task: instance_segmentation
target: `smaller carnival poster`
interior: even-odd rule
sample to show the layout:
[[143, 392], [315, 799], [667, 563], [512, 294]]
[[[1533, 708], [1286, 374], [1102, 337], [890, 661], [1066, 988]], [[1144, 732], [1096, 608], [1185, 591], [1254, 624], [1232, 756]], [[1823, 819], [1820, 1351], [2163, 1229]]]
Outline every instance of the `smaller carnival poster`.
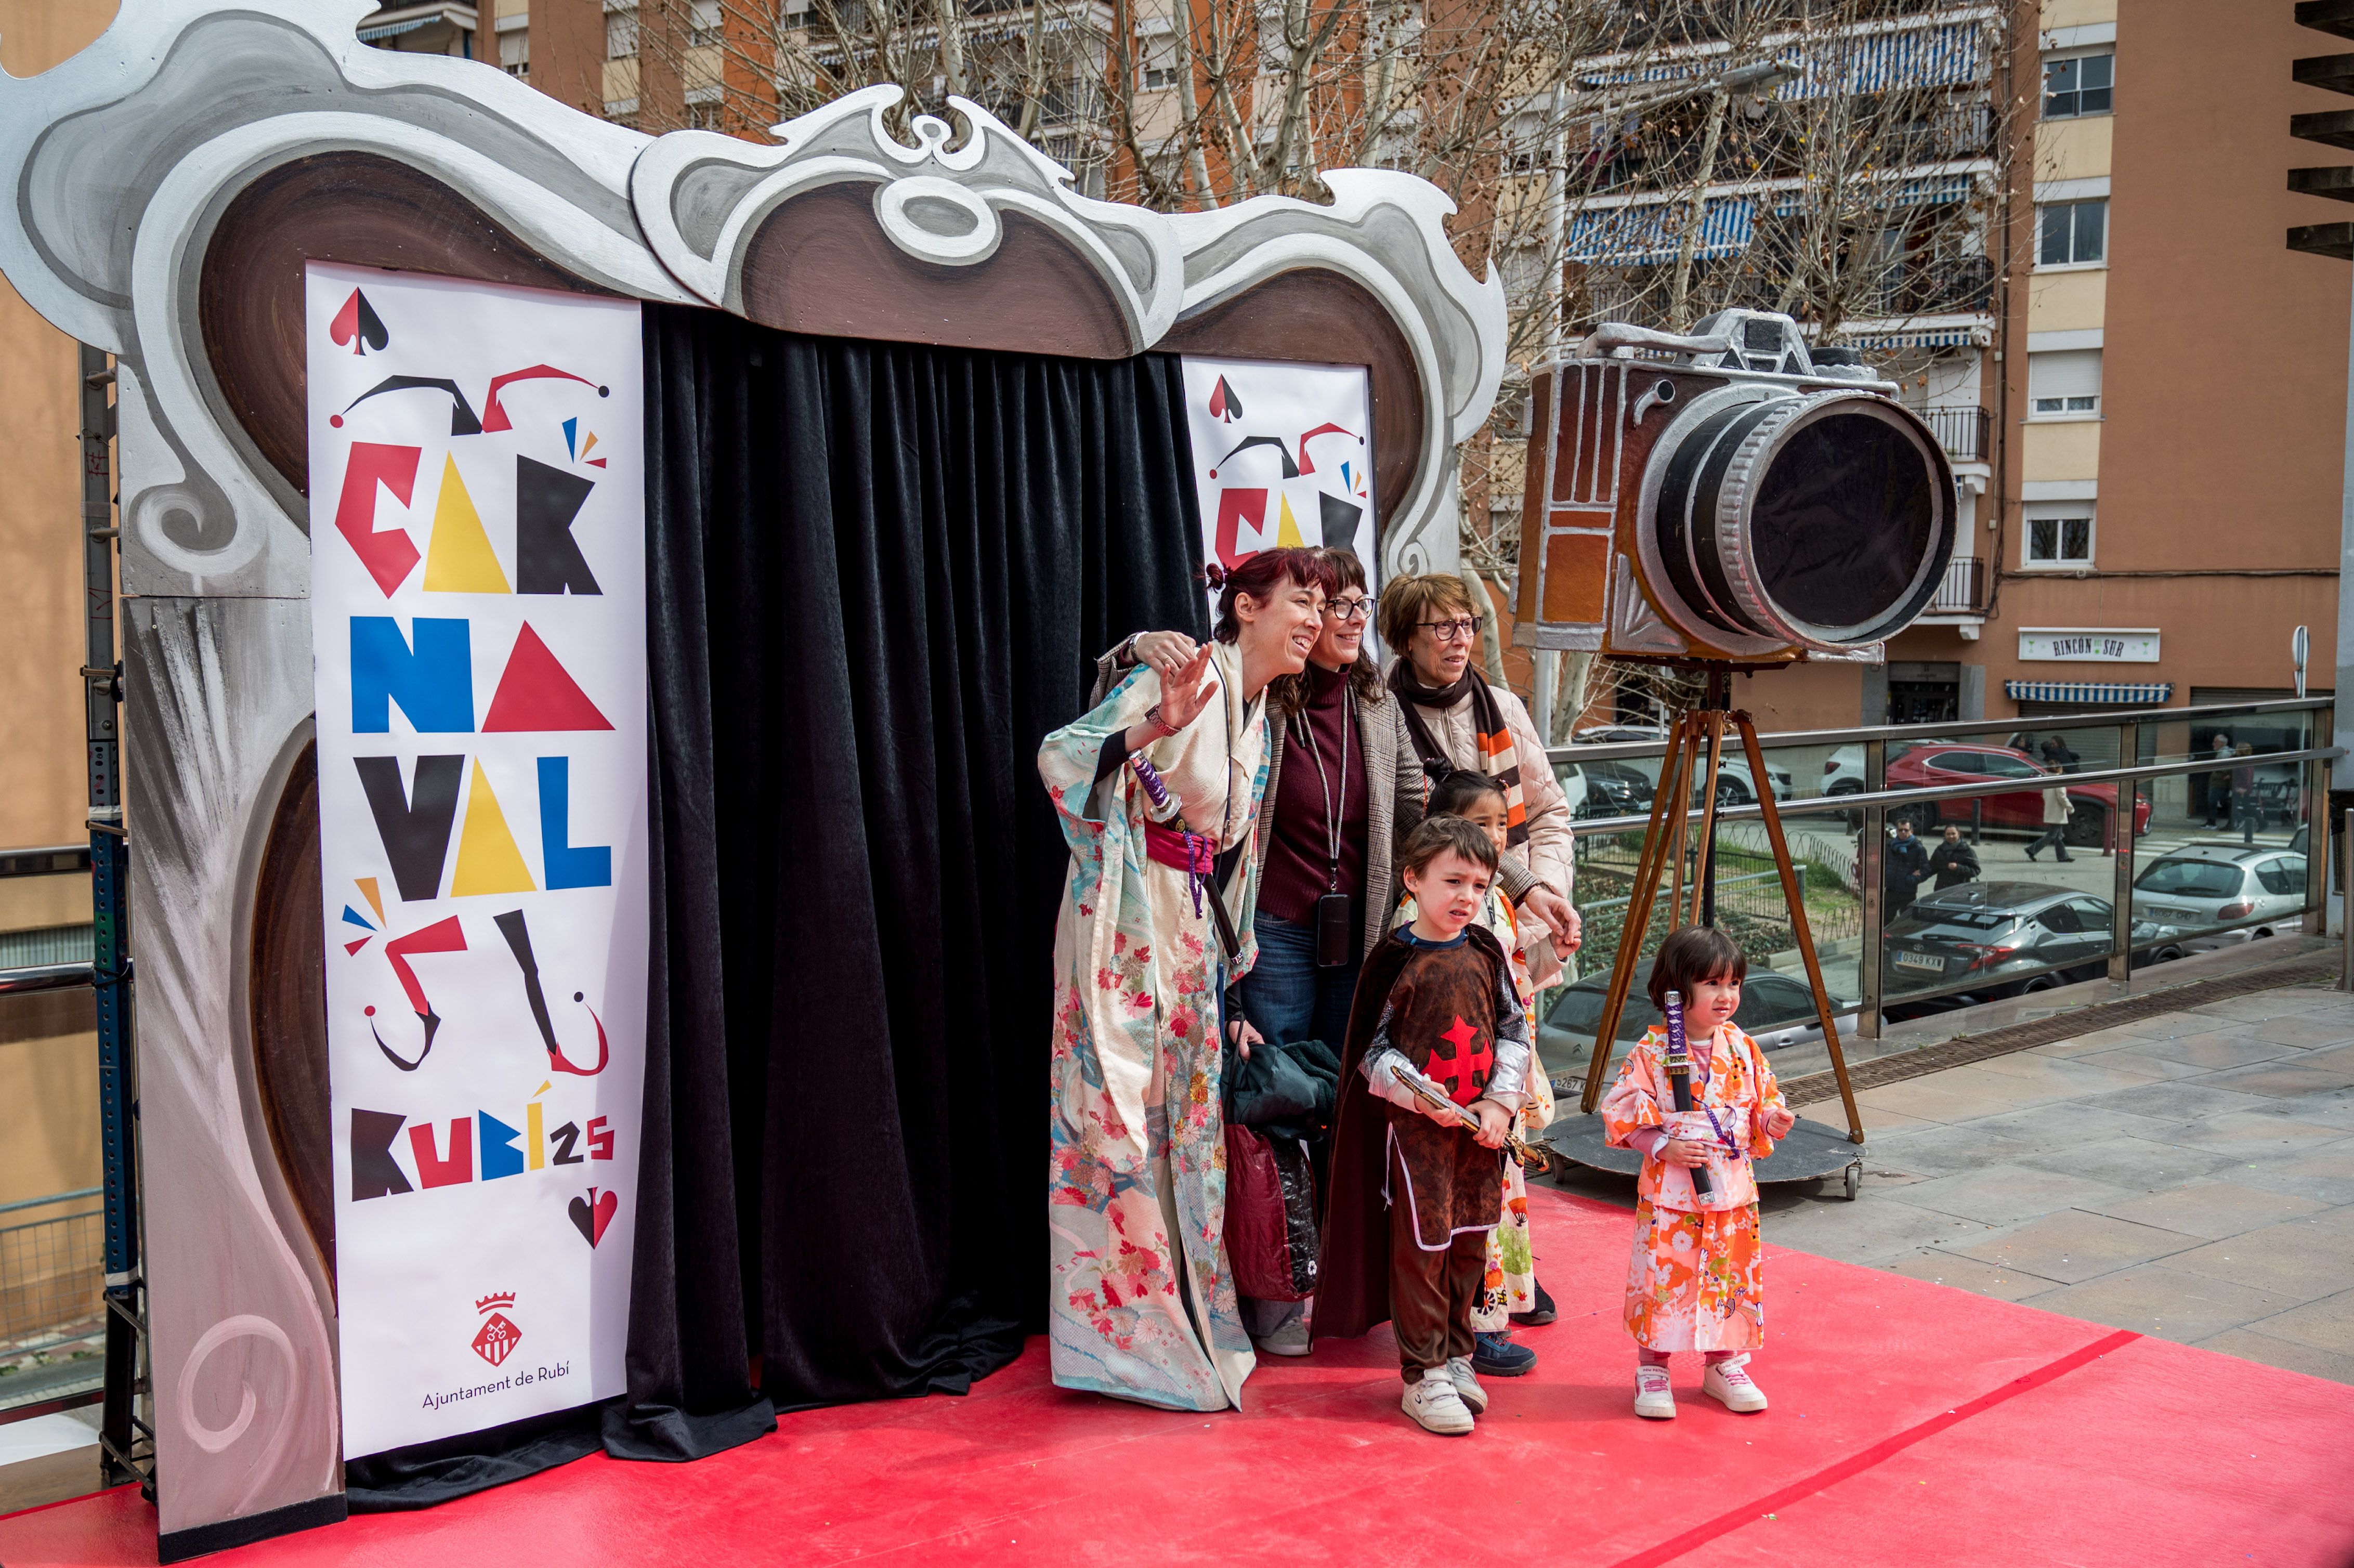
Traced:
[[1182, 365], [1205, 558], [1231, 568], [1263, 548], [1303, 546], [1350, 549], [1364, 562], [1369, 580], [1377, 582], [1368, 371], [1362, 366], [1184, 356]]
[[306, 270], [313, 628], [345, 1451], [351, 1457], [583, 1404], [623, 1391], [643, 1060], [648, 820], [641, 331], [635, 303], [313, 262]]

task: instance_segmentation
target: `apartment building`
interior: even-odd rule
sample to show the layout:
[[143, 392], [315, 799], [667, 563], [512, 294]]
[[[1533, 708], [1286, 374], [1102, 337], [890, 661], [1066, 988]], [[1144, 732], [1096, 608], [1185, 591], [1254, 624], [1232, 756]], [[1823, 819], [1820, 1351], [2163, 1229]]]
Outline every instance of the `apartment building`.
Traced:
[[[2290, 0], [2253, 0], [2222, 12], [2200, 0], [2046, 0], [2041, 40], [2043, 83], [2032, 190], [2035, 207], [2018, 504], [1993, 612], [1978, 652], [1992, 716], [2293, 695], [2292, 631], [2309, 627], [2315, 691], [2333, 683], [2349, 306], [2345, 264], [2284, 249], [2284, 230], [2337, 214], [2285, 189], [2285, 169], [2314, 157], [2287, 133], [2292, 112], [2342, 107], [2338, 96], [2292, 82], [2292, 61], [2327, 41], [2296, 26]], [[2202, 350], [2246, 371], [2221, 381], [2198, 373]], [[2179, 730], [2143, 738], [2144, 750], [2188, 744]], [[2228, 725], [2238, 739], [2282, 738]]]
[[[2291, 113], [2342, 108], [2342, 98], [2292, 81], [2292, 60], [2329, 46], [2295, 25], [2290, 0], [2254, 0], [2222, 10], [2202, 0], [2045, 0], [2033, 42], [2041, 89], [2016, 195], [2024, 217], [2008, 270], [2024, 320], [1981, 385], [1998, 447], [2014, 452], [1980, 509], [1979, 549], [1988, 578], [1978, 620], [1922, 628], [1892, 643], [1886, 666], [1864, 673], [1856, 714], [1867, 723], [1946, 717], [2031, 722], [2039, 716], [2294, 695], [2291, 638], [2309, 628], [2311, 691], [2327, 690], [2334, 663], [2349, 300], [2344, 262], [2285, 249], [2284, 229], [2336, 217], [2336, 209], [2286, 190], [2285, 171], [2315, 156], [2286, 133]], [[2145, 727], [2144, 754], [2191, 745], [2187, 728]], [[1776, 720], [1829, 721], [1837, 706], [1801, 702]], [[2246, 724], [2219, 726], [2237, 740], [2277, 742], [2286, 734]], [[1760, 710], [1776, 708], [1764, 680], [1753, 683]], [[2078, 748], [2100, 759], [2114, 744], [2094, 739]], [[2198, 803], [2161, 797], [2161, 814]]]

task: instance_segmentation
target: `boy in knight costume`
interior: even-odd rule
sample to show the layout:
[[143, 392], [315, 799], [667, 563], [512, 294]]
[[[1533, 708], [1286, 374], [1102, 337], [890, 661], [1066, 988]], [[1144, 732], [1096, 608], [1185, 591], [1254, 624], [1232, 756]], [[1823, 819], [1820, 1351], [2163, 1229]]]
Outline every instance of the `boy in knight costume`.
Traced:
[[1480, 1299], [1490, 1234], [1500, 1221], [1504, 1135], [1522, 1102], [1531, 1052], [1527, 1024], [1501, 945], [1477, 919], [1498, 862], [1489, 835], [1462, 818], [1431, 818], [1414, 830], [1400, 858], [1404, 881], [1418, 909], [1413, 924], [1395, 930], [1364, 965], [1343, 1055], [1333, 1139], [1331, 1192], [1320, 1256], [1313, 1335], [1350, 1338], [1393, 1319], [1405, 1383], [1402, 1409], [1424, 1428], [1441, 1435], [1467, 1435], [1489, 1401], [1472, 1369], [1472, 1313]]

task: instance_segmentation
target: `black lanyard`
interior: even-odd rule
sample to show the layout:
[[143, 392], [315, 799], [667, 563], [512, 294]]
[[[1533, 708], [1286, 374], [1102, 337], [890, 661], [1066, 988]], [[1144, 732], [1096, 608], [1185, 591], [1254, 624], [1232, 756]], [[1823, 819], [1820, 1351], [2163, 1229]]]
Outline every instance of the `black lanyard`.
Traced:
[[1337, 801], [1321, 757], [1320, 745], [1304, 710], [1293, 717], [1315, 763], [1326, 810], [1325, 830], [1328, 853], [1328, 892], [1318, 898], [1315, 908], [1316, 961], [1320, 969], [1346, 969], [1355, 961], [1356, 928], [1352, 898], [1339, 890], [1338, 883], [1345, 827], [1341, 818], [1345, 808], [1354, 701], [1352, 689], [1343, 683], [1339, 795]]
[[1331, 783], [1321, 757], [1320, 743], [1304, 708], [1293, 717], [1294, 726], [1307, 745], [1317, 769], [1326, 811], [1325, 825], [1329, 863], [1328, 892], [1337, 893], [1344, 829], [1341, 813], [1345, 810], [1351, 732], [1353, 716], [1353, 692], [1344, 683], [1339, 766], [1339, 801], [1335, 801]]

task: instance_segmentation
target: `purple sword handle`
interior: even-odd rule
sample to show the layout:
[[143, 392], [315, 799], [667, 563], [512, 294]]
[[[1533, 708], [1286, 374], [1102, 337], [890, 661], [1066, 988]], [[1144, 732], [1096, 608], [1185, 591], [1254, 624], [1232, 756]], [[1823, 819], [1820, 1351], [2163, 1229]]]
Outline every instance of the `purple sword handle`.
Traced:
[[[1694, 1109], [1690, 1082], [1690, 1063], [1681, 997], [1671, 987], [1667, 993], [1665, 1006], [1668, 1032], [1668, 1054], [1666, 1066], [1676, 1111], [1686, 1114]], [[1696, 1196], [1704, 1200], [1713, 1196], [1712, 1184], [1706, 1166], [1690, 1168], [1690, 1174]]]

